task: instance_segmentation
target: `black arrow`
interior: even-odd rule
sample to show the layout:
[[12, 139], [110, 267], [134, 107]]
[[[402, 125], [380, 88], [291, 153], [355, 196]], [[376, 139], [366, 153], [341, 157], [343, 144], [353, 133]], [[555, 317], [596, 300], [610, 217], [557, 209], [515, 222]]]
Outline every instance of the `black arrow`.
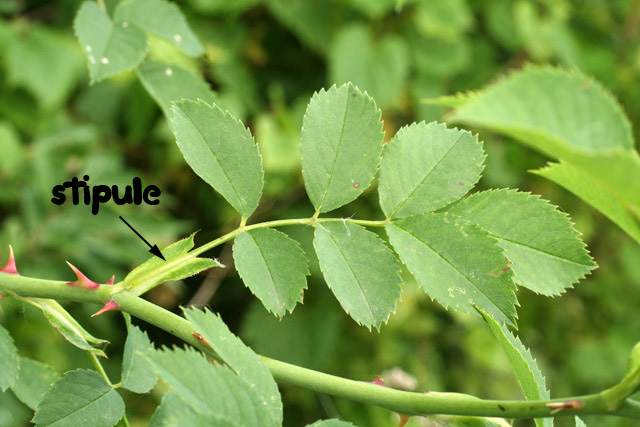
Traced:
[[160, 250], [157, 245], [153, 245], [153, 246], [139, 233], [121, 216], [118, 217], [135, 233], [144, 241], [146, 245], [150, 247], [150, 248], [149, 252], [165, 261], [166, 261]]

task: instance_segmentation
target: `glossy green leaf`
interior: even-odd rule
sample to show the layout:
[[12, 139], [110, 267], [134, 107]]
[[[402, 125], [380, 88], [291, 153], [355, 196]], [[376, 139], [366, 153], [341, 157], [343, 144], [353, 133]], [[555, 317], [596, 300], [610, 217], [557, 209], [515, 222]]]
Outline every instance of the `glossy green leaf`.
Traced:
[[313, 244], [326, 282], [346, 312], [358, 323], [369, 327], [374, 326], [378, 328], [387, 321], [396, 308], [401, 296], [402, 282], [399, 265], [394, 254], [377, 235], [356, 224], [338, 221], [317, 224]]
[[[546, 383], [542, 374], [530, 352], [522, 343], [518, 337], [514, 336], [508, 328], [494, 320], [492, 316], [481, 310], [478, 310], [488, 324], [495, 337], [502, 347], [510, 363], [524, 395], [527, 400], [546, 400], [550, 399], [550, 394], [546, 387]], [[549, 427], [553, 426], [553, 421], [550, 417], [545, 419], [535, 419], [536, 427]]]
[[134, 26], [123, 23], [114, 24], [104, 10], [96, 3], [92, 1], [86, 1], [80, 8], [76, 16], [74, 23], [75, 32], [87, 59], [92, 82], [98, 82], [104, 79], [136, 67], [141, 63], [145, 55], [147, 46], [147, 39], [143, 31]]
[[441, 208], [463, 196], [477, 183], [484, 166], [485, 157], [482, 146], [477, 137], [466, 131], [455, 129], [449, 129], [443, 124], [421, 122], [400, 129], [390, 143], [385, 146], [380, 168], [379, 192], [381, 208], [387, 217], [399, 218], [431, 211]]
[[498, 241], [483, 229], [462, 219], [446, 213], [430, 213], [410, 217], [390, 223], [386, 227], [391, 243], [403, 262], [426, 293], [446, 308], [450, 307], [460, 311], [478, 315], [475, 306], [479, 307], [501, 321], [515, 326], [517, 316], [516, 307], [515, 285], [502, 248], [498, 245]]
[[4, 391], [13, 385], [16, 381], [18, 377], [18, 373], [20, 366], [20, 359], [12, 338], [7, 330], [0, 325], [0, 361], [2, 361], [2, 369], [0, 369], [0, 389]]
[[[269, 406], [265, 405], [259, 394], [259, 390], [243, 380], [230, 369], [221, 365], [214, 365], [201, 353], [191, 348], [183, 349], [155, 351], [146, 354], [156, 374], [166, 382], [176, 395], [180, 396], [186, 404], [202, 414], [210, 415], [236, 422], [239, 425], [251, 426], [255, 425], [274, 426], [281, 422], [274, 419]], [[167, 419], [171, 418], [170, 414]]]
[[50, 369], [47, 365], [25, 357], [21, 357], [19, 375], [12, 389], [17, 398], [34, 411], [41, 401], [44, 395], [60, 377]]
[[329, 52], [329, 84], [340, 84], [351, 82], [362, 90], [367, 92], [382, 109], [398, 103], [407, 80], [409, 69], [409, 58], [408, 49], [403, 39], [397, 36], [386, 36], [376, 43], [373, 36], [368, 28], [362, 25], [352, 25], [344, 28], [336, 35]]
[[238, 120], [215, 105], [212, 106], [201, 100], [199, 101], [184, 101], [173, 104], [173, 124], [178, 145], [190, 167], [204, 180], [215, 189], [244, 217], [249, 217], [257, 207], [262, 194], [263, 182], [263, 172], [260, 153], [250, 131]]
[[189, 55], [198, 56], [204, 54], [204, 48], [189, 26], [183, 14], [176, 4], [163, 0], [126, 0], [118, 5], [114, 17], [114, 21], [121, 26], [133, 24], [144, 31], [167, 40]]
[[153, 388], [157, 381], [157, 378], [148, 362], [141, 353], [145, 353], [154, 348], [146, 333], [128, 321], [128, 333], [124, 348], [122, 372], [121, 387], [137, 393], [147, 393]]
[[515, 282], [535, 292], [550, 296], [559, 294], [580, 280], [597, 266], [589, 255], [567, 215], [546, 201], [537, 196], [512, 190], [502, 189], [493, 191], [485, 191], [471, 195], [450, 208], [448, 212], [480, 226], [497, 238], [511, 264]]
[[172, 101], [179, 101], [183, 99], [200, 99], [208, 103], [213, 103], [216, 98], [208, 83], [201, 77], [188, 70], [176, 65], [157, 61], [147, 61], [136, 70], [141, 83], [162, 109], [167, 118], [171, 119], [171, 111]]
[[121, 397], [97, 372], [88, 370], [80, 369], [68, 372], [59, 380], [53, 386], [44, 396], [37, 408], [33, 420], [36, 426], [101, 427], [110, 427], [116, 424], [122, 417], [125, 411], [125, 406]]
[[75, 346], [85, 351], [88, 351], [98, 356], [106, 357], [103, 349], [109, 341], [96, 338], [88, 332], [56, 301], [48, 299], [32, 298], [25, 298], [24, 301], [40, 309], [43, 313], [51, 325], [68, 341]]
[[188, 320], [228, 366], [256, 391], [264, 407], [268, 410], [273, 420], [277, 423], [282, 423], [282, 404], [280, 394], [276, 383], [271, 373], [260, 357], [249, 348], [237, 337], [231, 333], [226, 325], [219, 316], [207, 310], [186, 309], [184, 312]]
[[551, 163], [545, 167], [532, 172], [544, 177], [562, 186], [591, 205], [611, 220], [639, 243], [640, 243], [640, 219], [633, 216], [632, 212], [628, 211], [623, 201], [618, 198], [609, 190], [607, 186], [586, 171], [567, 162], [562, 161], [558, 163]]
[[266, 309], [278, 316], [283, 316], [287, 311], [292, 312], [298, 302], [303, 300], [302, 294], [307, 285], [306, 277], [309, 273], [306, 256], [298, 243], [285, 234], [274, 229], [254, 229], [240, 234], [236, 237], [233, 249], [233, 258], [238, 272], [245, 284], [262, 302]]
[[125, 289], [137, 295], [141, 295], [159, 284], [169, 281], [174, 281], [193, 276], [207, 269], [215, 267], [224, 267], [217, 260], [205, 258], [195, 258], [188, 254], [188, 251], [192, 249], [194, 245], [194, 233], [188, 237], [177, 242], [161, 250], [166, 261], [154, 256], [130, 272], [123, 281]]
[[327, 91], [321, 90], [312, 97], [304, 117], [301, 144], [301, 162], [306, 191], [316, 210], [320, 212], [328, 212], [354, 200], [369, 186], [377, 171], [383, 146], [381, 114], [373, 100], [369, 96], [350, 84], [338, 87], [334, 86]]

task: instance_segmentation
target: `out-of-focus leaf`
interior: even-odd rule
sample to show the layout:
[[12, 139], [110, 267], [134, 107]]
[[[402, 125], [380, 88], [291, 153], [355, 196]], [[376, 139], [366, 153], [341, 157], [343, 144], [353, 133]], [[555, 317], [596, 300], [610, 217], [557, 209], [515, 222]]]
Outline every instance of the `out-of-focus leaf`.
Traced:
[[262, 194], [264, 175], [259, 150], [249, 130], [238, 120], [215, 105], [211, 106], [202, 100], [174, 103], [172, 123], [176, 133], [177, 143], [187, 162], [198, 175], [221, 194], [244, 218], [249, 217], [257, 207]]
[[98, 427], [112, 427], [121, 419], [125, 412], [125, 405], [119, 394], [95, 371], [80, 369], [68, 372], [59, 380], [53, 386], [44, 396], [36, 410], [33, 422], [38, 426], [63, 425], [73, 427], [84, 427], [88, 425]]
[[18, 377], [20, 365], [20, 359], [12, 338], [7, 330], [0, 325], [0, 360], [2, 360], [2, 369], [0, 369], [0, 389], [3, 391], [14, 385]]
[[179, 47], [187, 54], [193, 56], [198, 56], [204, 54], [204, 49], [200, 42], [187, 23], [185, 18], [180, 9], [174, 3], [163, 0], [126, 0], [118, 5], [114, 17], [116, 25], [132, 24], [149, 33], [165, 39]]
[[80, 8], [76, 16], [74, 23], [75, 32], [87, 59], [92, 82], [98, 82], [104, 79], [134, 68], [141, 63], [146, 52], [147, 40], [145, 33], [137, 27], [123, 23], [114, 24], [104, 10], [96, 3], [92, 1], [86, 1]]
[[377, 43], [374, 43], [372, 35], [367, 27], [360, 25], [355, 25], [341, 30], [332, 43], [329, 54], [329, 84], [338, 84], [351, 82], [370, 95], [381, 108], [385, 108], [397, 102], [402, 94], [407, 78], [409, 70], [409, 59], [408, 50], [403, 39], [396, 36], [386, 36]]
[[295, 34], [306, 44], [310, 47], [319, 52], [325, 52], [330, 42], [332, 33], [333, 21], [336, 18], [332, 12], [333, 7], [328, 7], [320, 2], [303, 0], [266, 0], [266, 3], [271, 13]]
[[476, 305], [501, 321], [515, 326], [517, 316], [515, 307], [517, 303], [515, 292], [515, 285], [502, 248], [498, 245], [498, 241], [487, 232], [477, 226], [450, 214], [436, 213], [429, 213], [410, 217], [387, 224], [386, 229], [393, 247], [409, 270], [426, 293], [446, 308], [450, 307], [463, 312], [477, 315]]
[[50, 369], [47, 365], [25, 357], [21, 357], [19, 374], [16, 383], [11, 387], [14, 394], [26, 405], [34, 411], [41, 401], [45, 393], [51, 388], [52, 384], [58, 380], [59, 376]]
[[328, 91], [322, 90], [312, 97], [304, 117], [301, 144], [301, 155], [302, 171], [308, 196], [318, 212], [328, 212], [354, 200], [369, 186], [378, 168], [383, 145], [381, 114], [374, 101], [350, 83], [339, 87], [333, 86]]
[[[522, 343], [519, 338], [515, 336], [503, 325], [494, 320], [492, 316], [479, 309], [478, 310], [485, 320], [499, 343], [502, 347], [510, 363], [524, 395], [527, 400], [549, 400], [550, 394], [546, 387], [546, 383], [542, 374], [530, 352]], [[534, 419], [537, 427], [552, 427], [554, 422], [552, 418]]]
[[502, 189], [477, 193], [466, 198], [450, 208], [448, 212], [461, 217], [470, 222], [477, 224], [497, 238], [511, 264], [515, 282], [532, 290], [548, 296], [558, 295], [581, 279], [597, 266], [589, 255], [567, 215], [561, 212], [554, 206], [537, 196], [511, 190]]
[[0, 177], [9, 178], [15, 175], [22, 166], [25, 157], [25, 153], [20, 140], [19, 136], [17, 132], [10, 122], [0, 121]]
[[416, 12], [414, 18], [418, 30], [429, 36], [439, 37], [448, 40], [454, 40], [472, 27], [473, 23], [473, 15], [465, 0], [451, 0], [447, 1], [431, 0], [422, 0], [417, 3]]
[[298, 243], [283, 233], [274, 229], [257, 229], [239, 234], [235, 239], [233, 250], [233, 256], [237, 270], [243, 281], [262, 302], [265, 308], [277, 316], [282, 317], [287, 311], [292, 312], [298, 302], [303, 300], [302, 294], [307, 285], [306, 277], [309, 273], [306, 256]]
[[329, 222], [317, 224], [313, 243], [326, 282], [346, 312], [359, 324], [379, 328], [383, 322], [387, 322], [390, 316], [395, 310], [401, 295], [402, 280], [399, 274], [400, 270], [396, 257], [378, 236], [361, 226], [346, 222]]
[[214, 93], [206, 82], [199, 76], [176, 65], [155, 61], [150, 61], [145, 63], [137, 69], [138, 77], [145, 88], [162, 109], [167, 118], [171, 119], [171, 105], [172, 101], [180, 101], [183, 99], [189, 99], [193, 100], [200, 99], [208, 103], [213, 103], [216, 98]]
[[390, 143], [385, 146], [381, 163], [379, 184], [380, 206], [387, 217], [399, 218], [436, 210], [458, 199], [468, 192], [478, 181], [484, 165], [485, 154], [477, 137], [466, 131], [455, 129], [448, 129], [444, 124], [430, 123], [420, 123], [401, 128]]
[[249, 348], [237, 337], [231, 333], [226, 325], [219, 316], [209, 311], [202, 311], [194, 309], [188, 309], [183, 311], [187, 318], [204, 339], [231, 369], [237, 373], [240, 378], [254, 390], [259, 400], [258, 406], [265, 409], [270, 415], [271, 420], [278, 424], [282, 423], [282, 404], [280, 394], [276, 383], [271, 373], [260, 357]]

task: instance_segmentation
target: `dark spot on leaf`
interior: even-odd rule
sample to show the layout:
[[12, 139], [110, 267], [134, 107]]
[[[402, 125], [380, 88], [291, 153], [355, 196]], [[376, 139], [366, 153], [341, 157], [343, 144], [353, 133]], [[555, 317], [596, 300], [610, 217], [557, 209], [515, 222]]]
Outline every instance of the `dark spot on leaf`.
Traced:
[[464, 182], [459, 182], [458, 185], [460, 186], [464, 186], [465, 185]]
[[498, 405], [498, 407], [501, 411], [505, 411], [506, 410], [504, 406], [500, 405]]
[[358, 182], [354, 182], [353, 187], [357, 189], [358, 187], [359, 189], [360, 185]]
[[354, 98], [358, 95], [355, 93], [354, 92], [351, 96], [353, 97], [351, 98]]

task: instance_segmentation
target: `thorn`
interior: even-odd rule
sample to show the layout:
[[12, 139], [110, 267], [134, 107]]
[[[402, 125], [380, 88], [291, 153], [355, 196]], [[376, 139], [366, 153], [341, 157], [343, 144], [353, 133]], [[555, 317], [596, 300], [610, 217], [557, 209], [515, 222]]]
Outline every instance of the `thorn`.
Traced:
[[407, 422], [408, 422], [411, 417], [407, 415], [400, 415], [400, 420], [399, 427], [404, 427]]
[[106, 285], [113, 285], [115, 280], [115, 275], [112, 275], [112, 277], [109, 281], [104, 284]]
[[369, 383], [372, 384], [380, 386], [387, 387], [388, 387], [384, 382], [381, 376], [377, 375], [376, 379], [373, 381]]
[[78, 280], [74, 282], [67, 282], [67, 284], [73, 286], [89, 290], [94, 290], [101, 286], [97, 283], [89, 279], [81, 272], [77, 268], [67, 261], [67, 263], [72, 270], [77, 276]]
[[10, 256], [9, 254], [9, 259], [7, 263], [0, 271], [8, 274], [12, 274], [19, 275], [19, 274], [16, 267], [15, 259], [12, 247], [9, 244]]
[[115, 301], [111, 300], [107, 300], [104, 305], [98, 312], [94, 313], [91, 317], [94, 317], [104, 313], [108, 311], [115, 310], [119, 309], [120, 307]]
[[208, 347], [208, 348], [213, 349], [211, 345], [209, 344], [207, 340], [202, 337], [199, 333], [194, 333], [196, 332], [192, 333], [192, 336], [202, 343]]

